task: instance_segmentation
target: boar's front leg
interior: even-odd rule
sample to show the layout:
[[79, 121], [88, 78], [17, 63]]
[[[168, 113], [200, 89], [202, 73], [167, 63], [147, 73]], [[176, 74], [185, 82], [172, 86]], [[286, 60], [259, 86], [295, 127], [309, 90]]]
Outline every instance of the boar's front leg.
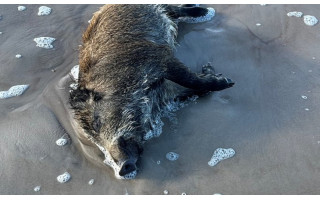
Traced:
[[172, 58], [167, 64], [166, 74], [165, 78], [174, 82], [184, 87], [203, 92], [218, 91], [232, 87], [235, 83], [230, 79], [225, 77], [220, 74], [214, 74], [213, 68], [209, 65], [205, 65], [206, 69], [200, 74], [195, 73], [193, 72], [176, 58]]

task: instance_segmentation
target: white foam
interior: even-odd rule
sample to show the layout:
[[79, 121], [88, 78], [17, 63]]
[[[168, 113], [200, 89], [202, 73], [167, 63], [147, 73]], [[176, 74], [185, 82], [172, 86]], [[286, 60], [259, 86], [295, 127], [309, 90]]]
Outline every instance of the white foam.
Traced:
[[0, 99], [4, 99], [16, 96], [22, 95], [24, 92], [29, 86], [30, 85], [15, 85], [17, 86], [13, 86], [7, 91], [0, 91]]
[[174, 152], [169, 152], [166, 154], [166, 158], [171, 161], [174, 161], [178, 159], [179, 158], [179, 154], [178, 154]]
[[211, 159], [208, 163], [209, 166], [214, 166], [220, 162], [220, 161], [233, 157], [235, 155], [235, 151], [231, 148], [226, 149], [220, 148], [219, 148], [215, 150], [213, 155]]
[[38, 44], [35, 46], [42, 48], [49, 49], [53, 48], [53, 45], [51, 43], [55, 41], [57, 39], [50, 37], [37, 37], [39, 38], [34, 38], [34, 41]]
[[57, 177], [57, 181], [61, 183], [65, 183], [69, 181], [71, 177], [71, 175], [67, 172], [66, 172], [62, 174]]
[[3, 32], [0, 32], [0, 36], [2, 33]]
[[289, 12], [288, 11], [287, 16], [292, 17], [292, 16], [300, 18], [302, 17], [303, 13], [298, 11], [291, 11], [293, 12]]
[[307, 96], [302, 95], [301, 98], [306, 99], [307, 99]]
[[164, 190], [163, 192], [165, 195], [169, 194], [168, 190]]
[[71, 83], [70, 86], [70, 88], [74, 89], [73, 90], [77, 89], [78, 85], [78, 83]]
[[76, 65], [71, 69], [70, 74], [73, 78], [76, 82], [77, 81], [79, 76], [79, 65]]
[[18, 8], [18, 11], [22, 11], [26, 10], [26, 7], [24, 6], [18, 6], [17, 10]]
[[261, 23], [256, 23], [256, 26], [261, 26]]
[[21, 54], [18, 54], [14, 57], [19, 58], [23, 57], [22, 56]]
[[305, 15], [304, 18], [304, 23], [309, 26], [313, 26], [318, 23], [318, 21], [316, 17], [309, 15]]
[[61, 138], [56, 141], [56, 145], [61, 146], [63, 146], [67, 144], [68, 140], [64, 138]]
[[39, 192], [41, 188], [41, 186], [36, 186], [35, 188], [34, 186], [34, 191], [37, 192]]
[[266, 6], [268, 4], [259, 4], [262, 6]]
[[94, 179], [90, 179], [88, 183], [89, 185], [93, 185], [94, 183]]
[[209, 21], [215, 16], [215, 10], [213, 8], [209, 7], [210, 8], [206, 8], [208, 9], [208, 13], [204, 16], [198, 17], [180, 17], [178, 18], [178, 22], [193, 23], [197, 23]]
[[186, 193], [184, 192], [182, 193], [180, 194], [182, 195], [186, 195]]
[[45, 6], [41, 6], [39, 7], [38, 16], [50, 15], [48, 14], [50, 14], [52, 9], [49, 7]]
[[160, 159], [159, 161], [158, 159], [157, 164], [160, 165], [161, 163]]

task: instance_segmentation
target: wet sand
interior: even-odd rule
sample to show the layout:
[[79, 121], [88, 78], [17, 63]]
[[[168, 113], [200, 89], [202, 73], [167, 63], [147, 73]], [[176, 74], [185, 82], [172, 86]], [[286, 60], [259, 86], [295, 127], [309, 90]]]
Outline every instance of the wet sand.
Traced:
[[[166, 120], [162, 135], [146, 143], [137, 177], [133, 180], [117, 180], [111, 167], [96, 165], [88, 161], [79, 150], [79, 142], [74, 136], [68, 115], [66, 100], [69, 89], [61, 84], [61, 80], [78, 62], [78, 47], [81, 43], [81, 33], [85, 30], [92, 15], [100, 6], [96, 5], [46, 5], [53, 9], [49, 16], [37, 16], [39, 5], [26, 5], [26, 10], [18, 12], [17, 5], [0, 5], [0, 33], [0, 91], [7, 90], [14, 85], [29, 84], [29, 88], [20, 96], [7, 99], [0, 99], [0, 185], [0, 194], [163, 194], [163, 190], [168, 190], [169, 194], [215, 194], [320, 194], [320, 153], [320, 128], [319, 123], [320, 73], [319, 24], [308, 26], [303, 22], [303, 18], [288, 17], [287, 12], [300, 11], [305, 15], [312, 15], [320, 19], [320, 5], [202, 5], [215, 8], [217, 14], [212, 21], [198, 24], [179, 24], [179, 32], [176, 56], [194, 71], [200, 72], [201, 66], [209, 61], [213, 63], [217, 71], [233, 79], [236, 83], [233, 88], [211, 94], [198, 100], [177, 112], [178, 125], [173, 128], [172, 124]], [[207, 164], [217, 148], [233, 148], [236, 153], [234, 157], [224, 160], [212, 167]], [[53, 49], [37, 48], [33, 38], [45, 36], [56, 38]], [[71, 173], [71, 179], [66, 183], [59, 183], [56, 177], [66, 172]], [[57, 146], [55, 141], [64, 136], [70, 137], [66, 146]], [[170, 161], [165, 158], [167, 152], [174, 152], [180, 155], [178, 160]], [[34, 191], [35, 186], [42, 186], [39, 192]], [[93, 185], [88, 185], [89, 179], [95, 179]], [[16, 54], [21, 54], [22, 58], [15, 58]]]

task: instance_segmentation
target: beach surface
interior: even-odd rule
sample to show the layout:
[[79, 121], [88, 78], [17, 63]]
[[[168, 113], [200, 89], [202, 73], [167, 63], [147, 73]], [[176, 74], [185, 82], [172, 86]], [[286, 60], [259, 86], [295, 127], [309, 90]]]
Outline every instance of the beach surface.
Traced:
[[[201, 72], [201, 66], [210, 61], [218, 72], [236, 81], [234, 87], [202, 97], [177, 112], [178, 125], [174, 125], [166, 119], [161, 136], [151, 140], [145, 144], [137, 177], [132, 180], [117, 180], [111, 167], [98, 165], [85, 158], [79, 148], [79, 142], [74, 135], [68, 114], [67, 100], [69, 89], [61, 81], [78, 62], [78, 50], [81, 43], [81, 36], [93, 14], [102, 5], [45, 5], [53, 9], [49, 15], [37, 16], [39, 5], [22, 5], [27, 8], [19, 12], [18, 5], [0, 5], [0, 91], [5, 91], [16, 85], [30, 85], [22, 95], [0, 100], [0, 194], [28, 194], [32, 195], [45, 194], [152, 194], [161, 195], [166, 190], [168, 194], [206, 195], [217, 194], [320, 194], [320, 103], [320, 23], [308, 27], [304, 22], [304, 17], [287, 16], [288, 12], [297, 11], [320, 19], [320, 5], [270, 5], [263, 6], [258, 5], [201, 5], [215, 8], [216, 14], [212, 21], [196, 24], [179, 23], [176, 56], [195, 72]], [[208, 164], [217, 148], [234, 149], [235, 155], [212, 166]], [[52, 42], [53, 48], [48, 49], [37, 47], [34, 38], [51, 37], [57, 39]], [[57, 177], [67, 172], [72, 177], [64, 183], [58, 182]], [[178, 159], [173, 161], [166, 159], [167, 152], [179, 153]], [[55, 143], [61, 138], [66, 139], [67, 144], [60, 146]]]

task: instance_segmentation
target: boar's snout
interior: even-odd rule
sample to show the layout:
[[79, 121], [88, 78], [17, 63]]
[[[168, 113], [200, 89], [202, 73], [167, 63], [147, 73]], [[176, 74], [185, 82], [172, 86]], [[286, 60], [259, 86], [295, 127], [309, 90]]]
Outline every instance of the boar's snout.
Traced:
[[121, 165], [119, 173], [120, 176], [123, 176], [132, 172], [136, 170], [137, 169], [136, 166], [135, 162], [131, 160], [128, 160], [126, 161]]
[[123, 176], [132, 172], [136, 170], [137, 168], [136, 163], [138, 160], [142, 151], [142, 147], [132, 138], [125, 139], [121, 136], [116, 140], [114, 142], [110, 149], [109, 148], [112, 157], [116, 163], [117, 163], [120, 168], [119, 175]]

